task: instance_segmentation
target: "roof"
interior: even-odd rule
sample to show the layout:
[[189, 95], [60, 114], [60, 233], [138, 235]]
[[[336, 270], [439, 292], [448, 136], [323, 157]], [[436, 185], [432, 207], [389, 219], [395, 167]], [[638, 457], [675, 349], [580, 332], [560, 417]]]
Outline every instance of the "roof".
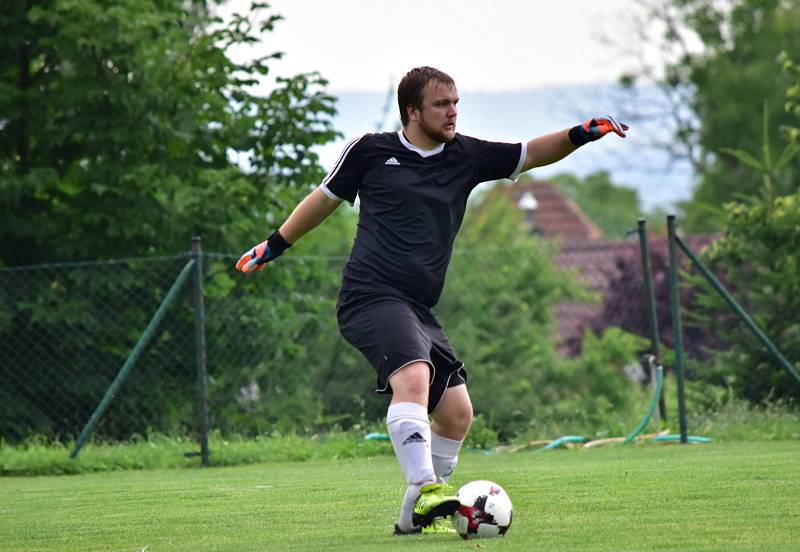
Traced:
[[547, 239], [559, 238], [564, 242], [581, 242], [597, 240], [602, 237], [602, 232], [583, 212], [578, 205], [561, 193], [553, 183], [544, 181], [525, 181], [509, 188], [509, 193], [515, 206], [524, 213], [524, 222], [536, 233]]
[[[555, 266], [562, 271], [576, 271], [576, 281], [582, 284], [589, 290], [598, 294], [599, 302], [561, 302], [554, 307], [557, 334], [561, 340], [560, 352], [573, 355], [578, 352], [582, 333], [586, 330], [609, 322], [600, 319], [603, 314], [605, 301], [612, 286], [625, 282], [626, 292], [631, 294], [633, 302], [635, 294], [641, 299], [643, 280], [638, 268], [641, 264], [640, 240], [634, 239], [619, 241], [574, 242], [562, 245], [553, 258]], [[668, 241], [666, 236], [650, 235], [648, 239], [648, 247], [652, 256], [666, 257]], [[684, 236], [684, 242], [696, 252], [715, 240], [715, 235]], [[658, 288], [666, 285], [666, 269], [653, 266], [653, 285]], [[642, 327], [641, 335], [649, 335], [645, 311], [637, 314]], [[631, 266], [636, 267], [637, 276], [636, 281], [628, 281], [624, 271]]]

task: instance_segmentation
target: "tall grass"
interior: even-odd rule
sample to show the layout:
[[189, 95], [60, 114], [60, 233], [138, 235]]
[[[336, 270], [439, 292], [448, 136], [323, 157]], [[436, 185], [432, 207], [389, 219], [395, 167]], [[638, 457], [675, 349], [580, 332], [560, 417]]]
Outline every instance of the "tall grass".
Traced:
[[[11, 444], [0, 441], [0, 475], [50, 475], [122, 470], [148, 470], [164, 468], [197, 468], [200, 464], [197, 441], [190, 436], [170, 436], [154, 433], [146, 437], [138, 436], [121, 443], [89, 442], [74, 461], [68, 457], [75, 443], [32, 438], [18, 444]], [[378, 421], [368, 429], [358, 426], [348, 432], [338, 430], [315, 434], [272, 434], [254, 438], [212, 433], [209, 440], [212, 466], [223, 466], [292, 461], [326, 460], [393, 455], [391, 445], [386, 441], [365, 439], [366, 433], [382, 431], [382, 424]], [[791, 403], [777, 402], [758, 407], [720, 392], [715, 396], [707, 390], [691, 386], [690, 394], [703, 393], [704, 402], [690, 413], [688, 422], [690, 434], [710, 437], [716, 442], [782, 440], [800, 440], [800, 413]], [[626, 414], [612, 412], [608, 415], [606, 424], [591, 426], [582, 412], [575, 412], [572, 418], [534, 420], [528, 431], [516, 437], [511, 445], [550, 440], [568, 434], [578, 434], [593, 439], [626, 435], [639, 421]], [[480, 449], [491, 452], [500, 442], [487, 421], [478, 415], [465, 447], [469, 449]], [[667, 410], [672, 414], [668, 426], [677, 433], [677, 409], [671, 400]], [[693, 405], [701, 402], [698, 397], [693, 397]]]

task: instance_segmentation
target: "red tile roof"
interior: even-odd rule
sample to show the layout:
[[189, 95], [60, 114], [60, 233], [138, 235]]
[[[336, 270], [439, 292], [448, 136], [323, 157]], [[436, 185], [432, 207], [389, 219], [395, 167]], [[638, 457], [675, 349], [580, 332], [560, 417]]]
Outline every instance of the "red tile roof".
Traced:
[[[541, 181], [526, 181], [509, 188], [509, 193], [515, 205], [523, 211], [526, 224], [535, 232], [545, 238], [559, 238], [565, 242], [569, 242], [599, 240], [602, 236], [602, 232], [583, 212], [578, 205], [561, 193], [553, 183]], [[524, 204], [530, 201], [530, 196], [534, 197], [536, 205], [535, 209], [526, 209]]]
[[[603, 326], [602, 316], [607, 295], [612, 285], [619, 285], [624, 280], [630, 294], [643, 294], [643, 276], [638, 268], [641, 264], [639, 239], [635, 238], [623, 241], [601, 241], [565, 243], [554, 255], [553, 260], [558, 269], [564, 271], [575, 271], [577, 281], [589, 290], [598, 294], [599, 301], [595, 303], [570, 302], [557, 304], [554, 308], [557, 334], [561, 340], [560, 351], [566, 354], [574, 354], [578, 352], [582, 333], [586, 330]], [[665, 256], [667, 249], [667, 236], [652, 236], [648, 236], [648, 245], [651, 255]], [[695, 251], [699, 251], [714, 240], [717, 236], [710, 235], [684, 236], [684, 242]], [[664, 270], [658, 271], [654, 265], [654, 287], [666, 286], [666, 274]], [[638, 275], [635, 282], [629, 280], [623, 273], [626, 267], [635, 266]], [[642, 327], [641, 335], [648, 335], [646, 312], [638, 313]]]

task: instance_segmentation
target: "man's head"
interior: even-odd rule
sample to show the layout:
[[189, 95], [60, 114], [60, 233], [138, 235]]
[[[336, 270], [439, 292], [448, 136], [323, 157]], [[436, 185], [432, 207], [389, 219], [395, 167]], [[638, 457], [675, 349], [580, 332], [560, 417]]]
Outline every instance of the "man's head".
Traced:
[[409, 124], [418, 126], [419, 130], [434, 142], [448, 142], [455, 136], [458, 96], [454, 81], [450, 76], [434, 68], [425, 66], [413, 69], [406, 74], [398, 86], [398, 102], [402, 124], [405, 129]]

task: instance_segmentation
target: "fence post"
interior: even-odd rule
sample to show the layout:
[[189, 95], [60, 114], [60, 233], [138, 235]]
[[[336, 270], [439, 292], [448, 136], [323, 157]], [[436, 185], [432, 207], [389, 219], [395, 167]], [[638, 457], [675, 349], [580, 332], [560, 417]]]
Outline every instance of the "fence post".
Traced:
[[692, 250], [680, 238], [676, 236], [677, 243], [684, 252], [701, 272], [707, 280], [728, 305], [748, 327], [751, 331], [762, 343], [782, 367], [800, 384], [800, 374], [793, 368], [792, 364], [788, 361], [777, 347], [767, 336], [756, 323], [739, 304], [727, 290], [724, 286]]
[[157, 328], [169, 308], [175, 301], [181, 289], [188, 278], [195, 263], [195, 260], [189, 260], [180, 273], [162, 301], [153, 317], [150, 321], [117, 375], [108, 388], [104, 396], [80, 434], [69, 457], [72, 459], [76, 458], [82, 448], [93, 432], [100, 420], [134, 365], [154, 335]]
[[195, 263], [195, 284], [194, 288], [196, 363], [198, 432], [200, 448], [201, 463], [205, 466], [209, 466], [208, 429], [208, 416], [207, 367], [203, 281], [203, 264], [202, 241], [200, 236], [193, 236], [192, 241], [192, 252]]
[[678, 392], [678, 409], [680, 433], [680, 442], [684, 444], [688, 442], [688, 436], [686, 416], [683, 356], [682, 333], [680, 314], [680, 301], [677, 277], [678, 266], [675, 247], [676, 241], [675, 215], [667, 215], [669, 261], [669, 277], [670, 297], [675, 355], [675, 370]]
[[[649, 250], [646, 226], [646, 221], [643, 217], [638, 220], [638, 230], [643, 272], [647, 297], [650, 330], [652, 347], [651, 351], [655, 359], [655, 365], [661, 366], [660, 345], [660, 341], [655, 294], [652, 277], [652, 266]], [[666, 402], [662, 393], [659, 397], [658, 403], [659, 407], [656, 419], [657, 431], [661, 428], [660, 423], [660, 419], [667, 420]], [[650, 368], [650, 373], [652, 381], [655, 386], [655, 372]]]

